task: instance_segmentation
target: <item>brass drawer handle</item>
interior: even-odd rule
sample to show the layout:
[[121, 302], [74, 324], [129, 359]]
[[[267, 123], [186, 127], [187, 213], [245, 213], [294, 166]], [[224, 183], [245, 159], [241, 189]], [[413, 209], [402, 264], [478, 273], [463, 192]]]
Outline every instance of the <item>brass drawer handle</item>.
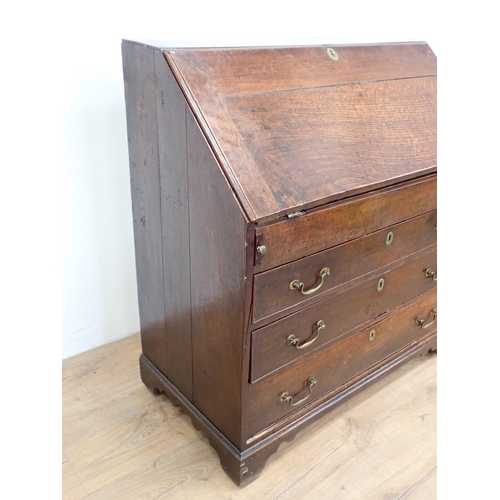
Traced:
[[284, 392], [280, 397], [278, 402], [283, 403], [289, 402], [291, 406], [296, 406], [302, 403], [307, 400], [310, 396], [312, 387], [317, 383], [317, 381], [314, 377], [310, 377], [306, 382], [307, 387], [308, 385], [309, 391], [308, 395], [304, 398], [294, 403], [292, 401], [295, 396], [291, 396], [288, 392]]
[[424, 319], [417, 317], [415, 321], [417, 325], [424, 329], [432, 325], [437, 318], [437, 308], [433, 308], [435, 309], [432, 309], [429, 315], [429, 318], [433, 317], [432, 318], [429, 322], [426, 323]]
[[320, 330], [325, 328], [326, 326], [323, 320], [319, 320], [313, 327], [316, 331], [314, 337], [300, 345], [299, 344], [299, 339], [293, 333], [287, 337], [287, 344], [293, 346], [294, 346], [298, 349], [302, 349], [307, 347], [311, 345], [318, 338]]
[[290, 290], [300, 290], [303, 295], [310, 295], [316, 292], [322, 287], [325, 277], [330, 275], [330, 268], [326, 267], [319, 272], [320, 282], [317, 286], [309, 290], [304, 291], [304, 283], [297, 279], [292, 281], [289, 286]]
[[437, 273], [429, 268], [424, 271], [426, 276], [427, 277], [432, 278], [433, 281], [437, 281]]

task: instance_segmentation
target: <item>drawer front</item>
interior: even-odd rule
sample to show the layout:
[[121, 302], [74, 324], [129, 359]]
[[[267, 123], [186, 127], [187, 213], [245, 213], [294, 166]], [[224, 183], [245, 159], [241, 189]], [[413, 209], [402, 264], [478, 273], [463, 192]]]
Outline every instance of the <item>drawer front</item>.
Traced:
[[306, 214], [300, 217], [291, 219], [264, 227], [257, 232], [259, 245], [266, 247], [266, 253], [259, 256], [256, 272], [260, 272], [326, 249], [433, 210], [437, 209], [436, 190], [437, 183], [436, 176], [421, 180], [411, 181], [383, 191], [353, 198], [330, 207]]
[[[248, 430], [247, 436], [251, 437], [271, 424], [297, 410], [303, 409], [318, 397], [334, 389], [349, 385], [348, 381], [352, 379], [394, 353], [422, 337], [435, 331], [437, 327], [436, 291], [434, 289], [400, 309], [396, 313], [348, 338], [322, 351], [291, 368], [250, 387], [250, 396]], [[309, 386], [307, 382], [314, 378], [315, 385]], [[287, 396], [292, 396], [291, 401]]]
[[[436, 244], [425, 251], [407, 260], [395, 262], [393, 267], [343, 292], [328, 298], [278, 321], [252, 332], [251, 369], [250, 381], [254, 382], [275, 370], [308, 354], [313, 350], [337, 339], [362, 324], [375, 320], [378, 316], [419, 295], [435, 287], [437, 282], [427, 275], [425, 271], [429, 268], [436, 273]], [[291, 335], [298, 340], [296, 344], [288, 340]], [[383, 279], [383, 288], [379, 291], [379, 281]]]
[[[278, 312], [314, 299], [321, 294], [355, 278], [436, 243], [437, 235], [436, 229], [437, 219], [436, 210], [432, 212], [392, 226], [368, 235], [274, 269], [258, 274], [254, 277], [254, 323], [262, 320]], [[289, 285], [296, 280], [304, 284], [304, 293], [299, 289], [294, 289]], [[326, 267], [330, 272], [321, 283], [319, 272]], [[320, 285], [318, 291], [308, 295], [303, 294]]]

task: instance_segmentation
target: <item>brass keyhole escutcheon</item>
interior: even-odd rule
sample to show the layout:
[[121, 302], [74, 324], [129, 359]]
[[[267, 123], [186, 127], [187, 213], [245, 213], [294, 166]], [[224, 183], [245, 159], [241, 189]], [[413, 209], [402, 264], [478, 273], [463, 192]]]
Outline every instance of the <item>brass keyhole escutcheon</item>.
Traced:
[[368, 337], [370, 342], [374, 340], [376, 333], [376, 331], [375, 330], [371, 330]]
[[328, 48], [327, 51], [328, 54], [331, 59], [335, 61], [338, 61], [339, 57], [335, 50], [332, 48]]
[[393, 241], [394, 237], [394, 233], [391, 231], [387, 234], [386, 239], [386, 245], [389, 246]]
[[380, 278], [377, 284], [377, 291], [379, 292], [383, 290], [385, 283], [385, 282], [384, 278]]

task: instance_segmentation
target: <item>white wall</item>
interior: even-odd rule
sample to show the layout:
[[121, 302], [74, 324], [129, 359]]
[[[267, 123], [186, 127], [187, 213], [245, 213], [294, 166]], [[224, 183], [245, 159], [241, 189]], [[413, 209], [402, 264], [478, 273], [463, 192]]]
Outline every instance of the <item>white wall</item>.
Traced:
[[432, 15], [434, 2], [420, 1], [417, 8], [402, 8], [403, 2], [330, 2], [254, 1], [243, 4], [236, 2], [175, 2], [163, 1], [107, 3], [90, 0], [71, 11], [66, 41], [70, 49], [68, 57], [61, 58], [66, 86], [63, 94], [64, 130], [63, 163], [64, 167], [63, 204], [64, 223], [63, 246], [63, 310], [62, 353], [64, 358], [137, 332], [139, 327], [134, 257], [125, 114], [120, 45], [122, 38], [161, 39], [171, 46], [250, 45], [337, 43], [384, 41], [425, 40], [438, 53], [435, 21]]

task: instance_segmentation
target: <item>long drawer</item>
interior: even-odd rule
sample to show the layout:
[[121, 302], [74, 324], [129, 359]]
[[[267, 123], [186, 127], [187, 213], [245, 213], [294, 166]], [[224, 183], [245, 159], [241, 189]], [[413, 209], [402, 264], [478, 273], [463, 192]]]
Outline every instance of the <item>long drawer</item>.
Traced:
[[[408, 260], [395, 262], [393, 267], [349, 289], [257, 330], [252, 333], [252, 348], [250, 381], [254, 382], [270, 373], [328, 343], [339, 339], [354, 328], [376, 318], [386, 312], [436, 286], [436, 281], [426, 274], [427, 268], [436, 273], [437, 258], [436, 245]], [[383, 287], [380, 291], [380, 279], [383, 279]]]
[[260, 272], [326, 249], [436, 209], [437, 205], [436, 193], [437, 183], [435, 175], [427, 178], [403, 183], [397, 186], [366, 195], [357, 196], [329, 207], [308, 213], [302, 216], [266, 226], [257, 231], [258, 245], [266, 248], [266, 252], [258, 257], [256, 272]]
[[347, 338], [343, 341], [323, 350], [288, 369], [268, 378], [257, 384], [250, 385], [250, 398], [247, 436], [252, 436], [273, 423], [297, 410], [301, 409], [322, 395], [340, 386], [349, 385], [349, 380], [366, 371], [379, 362], [407, 346], [421, 337], [436, 330], [437, 326], [437, 298], [435, 289], [398, 309], [395, 313]]
[[436, 281], [426, 272], [428, 268], [435, 273], [437, 263], [436, 244], [408, 259], [395, 262], [392, 267], [340, 293], [253, 332], [252, 336], [250, 381], [254, 382], [279, 368], [308, 354], [313, 350], [340, 338], [358, 326], [375, 319], [382, 314], [436, 286]]
[[[254, 278], [254, 322], [267, 318], [275, 313], [315, 299], [319, 295], [353, 279], [436, 243], [437, 212], [434, 211], [375, 232], [371, 234], [265, 272], [257, 274]], [[322, 269], [329, 269], [329, 274], [322, 278], [320, 274]], [[292, 287], [291, 283], [303, 283], [303, 289]], [[315, 287], [319, 290], [311, 292]]]

